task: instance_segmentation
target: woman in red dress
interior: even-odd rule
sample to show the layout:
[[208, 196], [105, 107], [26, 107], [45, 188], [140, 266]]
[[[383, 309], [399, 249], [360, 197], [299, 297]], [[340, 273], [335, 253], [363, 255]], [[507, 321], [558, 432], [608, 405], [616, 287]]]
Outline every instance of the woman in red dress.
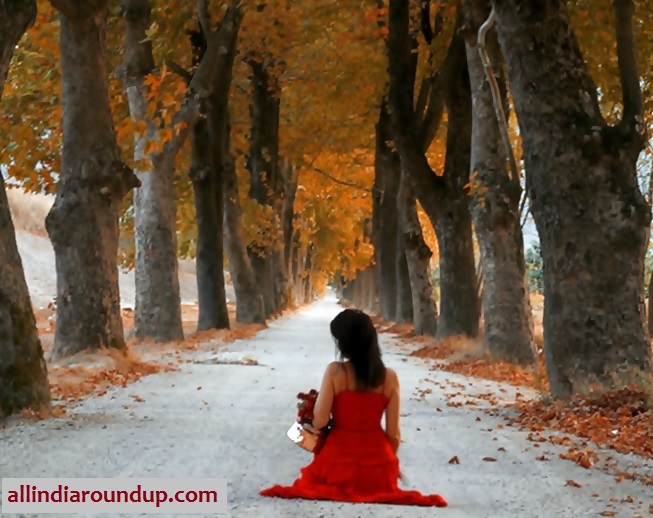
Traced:
[[[400, 443], [399, 412], [400, 402], [398, 374], [383, 365], [376, 331], [370, 317], [361, 311], [346, 308], [331, 322], [330, 328], [343, 361], [329, 364], [324, 375], [314, 411], [313, 429], [322, 429], [333, 414], [333, 426], [322, 448], [315, 454], [312, 462], [301, 470], [301, 476], [290, 486], [277, 485], [261, 491], [261, 495], [273, 497], [330, 500], [360, 503], [378, 503], [445, 507], [448, 502], [439, 495], [424, 495], [416, 491], [406, 491], [398, 487], [400, 472], [396, 453]], [[385, 413], [384, 428], [380, 422]]]

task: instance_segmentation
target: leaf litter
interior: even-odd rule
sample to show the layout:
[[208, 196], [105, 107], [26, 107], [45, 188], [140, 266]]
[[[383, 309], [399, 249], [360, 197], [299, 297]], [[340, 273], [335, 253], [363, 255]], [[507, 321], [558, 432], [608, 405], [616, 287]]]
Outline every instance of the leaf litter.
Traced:
[[[514, 403], [506, 405], [490, 394], [475, 395], [476, 402], [468, 396], [461, 401], [462, 393], [443, 393], [449, 407], [475, 406], [480, 399], [494, 407], [505, 406], [512, 407], [518, 414], [513, 417], [503, 416], [509, 425], [537, 433], [546, 430], [555, 430], [591, 441], [598, 447], [613, 450], [622, 454], [634, 454], [653, 460], [653, 395], [631, 386], [590, 397], [576, 397], [566, 402], [550, 400], [546, 395], [549, 391], [548, 381], [544, 374], [538, 376], [536, 369], [499, 361], [495, 361], [481, 350], [478, 343], [465, 339], [455, 338], [437, 341], [432, 338], [409, 355], [426, 360], [436, 360], [435, 369], [535, 390], [543, 394], [541, 399], [527, 399], [518, 392]], [[547, 442], [570, 447], [566, 453], [560, 454], [560, 458], [571, 461], [588, 470], [599, 462], [598, 454], [590, 448], [573, 447], [570, 437], [554, 435], [544, 436], [537, 434], [531, 437], [537, 442]], [[614, 468], [617, 483], [624, 479], [637, 479], [646, 484], [653, 485], [653, 474], [637, 474], [624, 472]], [[410, 326], [401, 325], [399, 337], [413, 343]], [[538, 359], [539, 373], [546, 373], [543, 356], [540, 352]], [[463, 388], [449, 382], [446, 387], [436, 382], [442, 389]], [[540, 455], [536, 460], [549, 461], [547, 455]]]

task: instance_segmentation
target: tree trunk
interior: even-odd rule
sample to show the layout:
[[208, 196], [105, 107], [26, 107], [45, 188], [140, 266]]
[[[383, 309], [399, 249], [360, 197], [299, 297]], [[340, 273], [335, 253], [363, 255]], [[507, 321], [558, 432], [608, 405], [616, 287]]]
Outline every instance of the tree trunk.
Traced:
[[[276, 214], [274, 198], [270, 200], [270, 194], [278, 196], [279, 168], [278, 142], [279, 116], [279, 99], [275, 97], [277, 93], [276, 84], [269, 72], [267, 65], [257, 60], [251, 60], [249, 64], [252, 71], [252, 96], [250, 104], [250, 113], [252, 122], [250, 155], [247, 164], [251, 176], [250, 197], [262, 206]], [[266, 317], [273, 317], [279, 309], [276, 285], [278, 281], [276, 268], [277, 263], [274, 259], [273, 236], [267, 234], [263, 239], [271, 242], [250, 245], [250, 259], [259, 285], [263, 294]], [[272, 232], [277, 231], [273, 227]]]
[[304, 288], [303, 297], [303, 303], [307, 304], [311, 302], [313, 297], [312, 280], [311, 282], [312, 257], [314, 248], [312, 244], [310, 244], [307, 249], [305, 257], [305, 262], [303, 276], [303, 284]]
[[[424, 112], [416, 111], [414, 97], [417, 60], [415, 51], [417, 42], [410, 32], [409, 4], [403, 0], [390, 0], [389, 5], [389, 25], [388, 48], [390, 82], [389, 99], [393, 124], [394, 140], [402, 165], [422, 206], [436, 231], [439, 246], [441, 286], [440, 290], [441, 310], [438, 332], [440, 337], [464, 334], [472, 337], [478, 335], [479, 319], [479, 306], [476, 288], [475, 264], [473, 252], [471, 220], [464, 186], [468, 183], [469, 171], [471, 128], [471, 96], [467, 71], [464, 42], [457, 32], [462, 25], [461, 18], [457, 19], [456, 30], [440, 72], [429, 80], [430, 86], [423, 82], [418, 101], [422, 98], [422, 88], [430, 88], [428, 107]], [[440, 176], [435, 174], [428, 162], [425, 154], [440, 123], [443, 105], [447, 107], [448, 117], [447, 146], [444, 173]]]
[[407, 173], [402, 173], [398, 194], [398, 208], [400, 224], [400, 230], [403, 240], [412, 294], [413, 322], [415, 332], [424, 335], [435, 336], [438, 330], [437, 315], [437, 309], [433, 295], [431, 280], [430, 260], [432, 253], [424, 241], [421, 226], [417, 214], [416, 201], [411, 188]]
[[375, 265], [371, 265], [366, 269], [367, 283], [367, 292], [366, 296], [367, 298], [366, 309], [370, 312], [377, 315], [380, 313], [380, 307], [377, 282], [376, 269]]
[[228, 128], [225, 155], [227, 159], [224, 172], [225, 178], [225, 221], [226, 225], [225, 234], [230, 270], [236, 298], [236, 321], [243, 323], [265, 323], [265, 319], [263, 299], [253, 271], [242, 234], [242, 210], [238, 190], [238, 182], [235, 163], [231, 150], [230, 139], [230, 128]]
[[[526, 288], [523, 243], [519, 207], [521, 192], [519, 177], [511, 177], [507, 169], [507, 150], [502, 142], [500, 129], [495, 112], [492, 92], [476, 43], [477, 31], [490, 14], [490, 6], [482, 0], [475, 0], [466, 4], [466, 25], [470, 30], [467, 40], [467, 59], [472, 94], [471, 191], [470, 203], [481, 256], [483, 279], [482, 302], [484, 328], [483, 337], [486, 348], [495, 358], [521, 364], [529, 364], [534, 361], [533, 332], [529, 295]], [[500, 72], [503, 68], [503, 61], [495, 30], [490, 30], [487, 34], [485, 48], [493, 66]], [[497, 78], [504, 110], [508, 110], [506, 86], [504, 78], [499, 74]]]
[[436, 209], [438, 214], [435, 227], [438, 240], [440, 279], [440, 318], [438, 332], [441, 338], [459, 335], [474, 337], [478, 335], [480, 315], [471, 218], [468, 203], [468, 195], [465, 188], [469, 181], [471, 146], [472, 112], [471, 105], [471, 93], [463, 40], [457, 40], [451, 44], [462, 49], [457, 51], [458, 58], [451, 72], [451, 78], [444, 87], [444, 95], [448, 116], [446, 152], [443, 178], [446, 183], [446, 195]]
[[198, 229], [198, 239], [196, 249], [196, 269], [199, 307], [198, 330], [230, 328], [226, 306], [224, 268], [222, 260], [223, 250], [221, 228], [222, 215], [218, 215], [216, 171], [212, 164], [212, 153], [207, 120], [200, 120], [193, 128], [191, 135], [191, 164], [190, 175], [193, 187]]
[[653, 274], [652, 274], [649, 281], [648, 288], [648, 317], [647, 324], [649, 336], [653, 336]]
[[198, 330], [215, 329], [228, 329], [230, 325], [226, 301], [224, 269], [224, 252], [223, 237], [225, 203], [224, 196], [225, 146], [227, 131], [228, 98], [237, 38], [242, 19], [238, 1], [234, 0], [230, 5], [218, 29], [213, 32], [201, 24], [200, 30], [191, 32], [190, 36], [193, 53], [193, 64], [197, 67], [190, 84], [208, 92], [206, 101], [207, 113], [205, 118], [196, 121], [191, 131], [191, 168], [189, 172], [193, 187], [198, 227], [198, 238], [196, 250], [196, 263], [199, 307]]
[[499, 39], [506, 61], [512, 94], [519, 121], [532, 212], [540, 238], [544, 269], [544, 352], [552, 394], [557, 397], [622, 386], [627, 383], [641, 381], [651, 374], [651, 346], [644, 326], [642, 292], [645, 251], [651, 212], [637, 184], [636, 162], [645, 141], [645, 127], [641, 124], [642, 104], [633, 45], [631, 18], [632, 2], [615, 1], [617, 46], [624, 110], [622, 122], [610, 127], [601, 116], [596, 87], [586, 68], [563, 1], [520, 2], [516, 0], [494, 1]]
[[301, 284], [301, 265], [303, 260], [301, 254], [299, 240], [299, 230], [293, 236], [291, 248], [291, 258], [290, 265], [292, 284], [292, 292], [293, 304], [299, 304], [299, 287]]
[[[37, 410], [50, 403], [50, 392], [47, 376], [47, 370], [39, 337], [20, 255], [17, 246], [13, 224], [3, 178], [0, 173], [0, 418], [4, 417], [28, 408]], [[6, 3], [0, 14], [0, 99], [15, 47], [28, 27], [33, 24], [36, 17], [37, 10], [35, 1]]]
[[128, 96], [132, 120], [145, 122], [147, 129], [142, 135], [137, 135], [135, 145], [135, 163], [150, 163], [150, 170], [135, 172], [142, 185], [134, 193], [134, 212], [136, 264], [135, 269], [135, 330], [137, 339], [154, 338], [157, 342], [184, 339], [183, 331], [177, 255], [176, 212], [176, 203], [174, 191], [174, 161], [182, 141], [176, 140], [173, 148], [170, 142], [163, 146], [163, 150], [148, 156], [147, 147], [157, 136], [157, 125], [147, 116], [148, 90], [144, 78], [155, 71], [151, 40], [145, 38], [150, 25], [150, 0], [122, 0], [121, 9], [125, 22], [125, 55], [121, 72], [125, 91]]
[[375, 258], [377, 266], [382, 315], [386, 320], [394, 320], [397, 314], [397, 300], [398, 296], [397, 275], [397, 261], [398, 219], [396, 194], [398, 189], [401, 172], [401, 166], [400, 159], [396, 152], [389, 147], [387, 142], [391, 140], [390, 129], [391, 120], [387, 110], [387, 103], [383, 100], [376, 128], [374, 203], [376, 208], [374, 226], [375, 232], [374, 236]]
[[[396, 315], [392, 320], [399, 324], [413, 322], [414, 315], [413, 300], [413, 296], [411, 286], [411, 278], [409, 272], [405, 246], [404, 241], [403, 232], [398, 231], [396, 237], [396, 284], [397, 288], [396, 293]], [[396, 225], [400, 227], [399, 220]], [[399, 202], [398, 196], [395, 201]]]
[[284, 194], [281, 217], [284, 247], [283, 245], [283, 255], [284, 261], [283, 270], [285, 274], [285, 296], [286, 304], [293, 304], [293, 298], [292, 294], [293, 290], [294, 277], [292, 273], [291, 261], [293, 240], [295, 233], [293, 224], [295, 219], [294, 206], [298, 184], [297, 174], [294, 167], [289, 160], [285, 160], [283, 164]]
[[60, 178], [55, 201], [46, 219], [46, 227], [55, 252], [57, 283], [56, 327], [53, 356], [60, 357], [74, 354], [86, 349], [95, 350], [101, 347], [124, 348], [125, 344], [120, 307], [117, 259], [119, 229], [118, 222], [123, 197], [129, 190], [141, 184], [133, 173], [121, 160], [108, 97], [105, 36], [108, 1], [82, 3], [60, 0], [52, 3], [60, 9], [61, 19], [60, 42], [62, 86], [63, 126], [63, 148]]

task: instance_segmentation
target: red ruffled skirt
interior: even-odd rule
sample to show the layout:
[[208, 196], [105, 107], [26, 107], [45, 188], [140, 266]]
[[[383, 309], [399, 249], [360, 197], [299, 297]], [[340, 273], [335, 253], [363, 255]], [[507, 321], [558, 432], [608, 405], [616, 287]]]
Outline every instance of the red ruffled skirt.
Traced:
[[392, 450], [384, 432], [380, 429], [364, 433], [338, 429], [333, 429], [320, 453], [315, 455], [312, 462], [301, 470], [301, 476], [290, 486], [276, 485], [261, 491], [261, 495], [271, 497], [342, 501], [356, 503], [378, 503], [402, 505], [430, 506], [443, 507], [447, 506], [446, 500], [440, 494], [424, 495], [417, 491], [408, 491], [398, 488], [399, 470], [399, 462]]

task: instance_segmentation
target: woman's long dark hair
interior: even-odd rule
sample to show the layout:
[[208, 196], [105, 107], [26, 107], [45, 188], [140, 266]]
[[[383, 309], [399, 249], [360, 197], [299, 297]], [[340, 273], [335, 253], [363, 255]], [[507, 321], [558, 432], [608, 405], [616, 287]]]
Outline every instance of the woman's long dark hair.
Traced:
[[359, 390], [368, 390], [379, 386], [383, 382], [385, 374], [385, 367], [382, 359], [376, 330], [370, 317], [361, 310], [345, 309], [334, 318], [330, 324], [330, 329], [342, 358], [348, 359], [353, 368]]

